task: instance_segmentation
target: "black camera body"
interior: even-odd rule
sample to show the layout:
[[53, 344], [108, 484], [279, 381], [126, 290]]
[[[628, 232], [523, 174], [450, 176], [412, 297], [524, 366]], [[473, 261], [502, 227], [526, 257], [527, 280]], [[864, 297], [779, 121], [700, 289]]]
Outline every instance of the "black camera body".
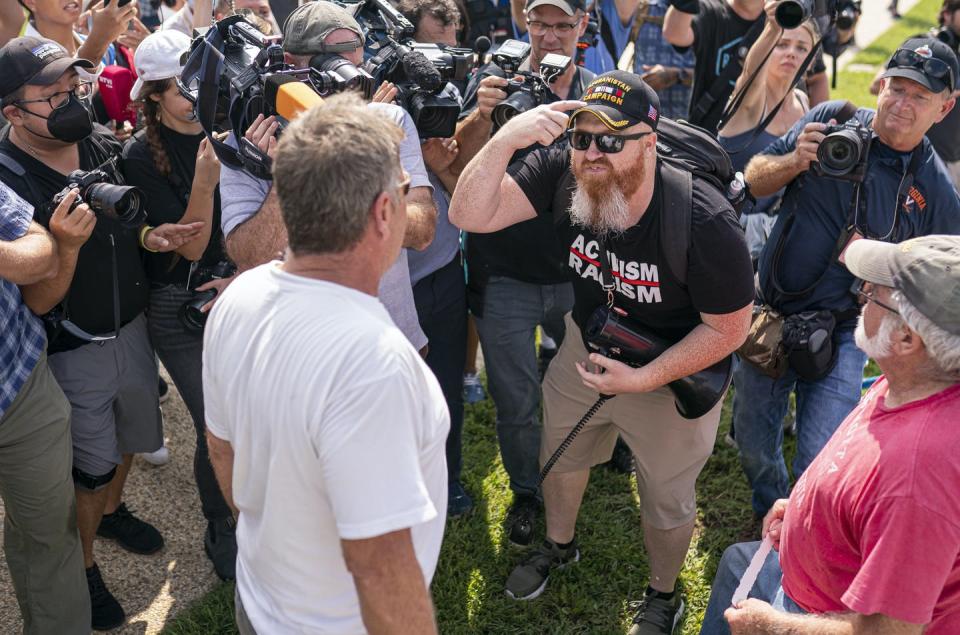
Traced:
[[507, 40], [492, 57], [493, 64], [500, 68], [507, 77], [508, 83], [502, 90], [507, 93], [507, 97], [493, 108], [492, 119], [496, 126], [500, 127], [515, 116], [546, 102], [550, 90], [549, 86], [571, 65], [571, 58], [553, 53], [546, 55], [540, 63], [540, 73], [518, 70], [529, 55], [531, 49], [530, 44], [516, 40]]
[[872, 140], [872, 131], [858, 121], [850, 120], [843, 124], [829, 125], [823, 132], [825, 136], [817, 150], [817, 162], [811, 166], [816, 174], [836, 179], [857, 182], [862, 182], [866, 174], [869, 151]]
[[76, 170], [67, 175], [68, 185], [53, 198], [52, 204], [55, 209], [74, 188], [79, 189], [79, 195], [75, 200], [71, 209], [85, 202], [96, 214], [115, 220], [128, 229], [136, 229], [146, 221], [146, 214], [140, 192], [136, 187], [111, 184], [112, 177], [101, 167], [90, 171]]
[[[198, 331], [204, 329], [208, 314], [201, 311], [202, 307], [216, 297], [217, 292], [214, 288], [203, 291], [194, 291], [193, 297], [182, 305], [177, 313], [182, 324], [189, 330]], [[213, 280], [229, 278], [236, 273], [236, 268], [231, 262], [224, 260], [210, 266], [199, 266], [192, 272], [191, 282], [194, 289]]]

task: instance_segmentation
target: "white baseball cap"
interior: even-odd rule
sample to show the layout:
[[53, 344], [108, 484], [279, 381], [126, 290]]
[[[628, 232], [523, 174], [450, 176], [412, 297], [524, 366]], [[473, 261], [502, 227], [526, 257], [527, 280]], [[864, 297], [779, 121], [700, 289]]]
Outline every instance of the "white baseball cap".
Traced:
[[191, 38], [180, 31], [168, 29], [155, 32], [146, 37], [138, 46], [134, 55], [134, 65], [138, 74], [138, 78], [132, 88], [130, 95], [132, 100], [138, 100], [145, 82], [167, 79], [179, 76], [182, 72], [181, 58], [183, 53], [191, 47]]

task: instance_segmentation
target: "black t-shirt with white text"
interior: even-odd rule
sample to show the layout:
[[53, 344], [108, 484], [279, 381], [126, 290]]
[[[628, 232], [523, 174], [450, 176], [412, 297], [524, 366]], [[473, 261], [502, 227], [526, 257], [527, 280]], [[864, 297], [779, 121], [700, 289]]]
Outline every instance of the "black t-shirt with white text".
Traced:
[[[662, 182], [658, 175], [651, 204], [638, 222], [621, 234], [608, 236], [605, 241], [614, 278], [616, 306], [626, 311], [630, 317], [662, 337], [675, 342], [680, 340], [701, 322], [700, 313], [717, 314], [731, 313], [753, 302], [754, 295], [753, 270], [741, 225], [722, 193], [695, 177], [693, 191], [690, 241], [686, 286], [681, 285], [674, 277], [659, 247], [660, 218], [663, 213]], [[555, 210], [554, 191], [570, 167], [570, 154], [566, 150], [552, 147], [531, 153], [508, 170], [539, 215], [552, 217], [565, 252], [565, 265], [573, 280], [575, 297], [573, 317], [582, 331], [594, 310], [608, 301], [601, 284], [601, 249], [595, 233], [571, 221], [568, 206]]]
[[[126, 229], [118, 222], [98, 213], [94, 232], [79, 250], [76, 269], [66, 297], [67, 317], [79, 327], [92, 334], [112, 333], [114, 329], [112, 251], [110, 236], [114, 237], [117, 260], [119, 291], [120, 324], [124, 325], [142, 313], [147, 308], [149, 291], [142, 262], [137, 229]], [[51, 199], [68, 185], [67, 177], [19, 149], [5, 136], [0, 142], [0, 151], [12, 158], [26, 170], [28, 177], [20, 177], [5, 169], [0, 169], [0, 179], [35, 207], [34, 220], [47, 228], [54, 209]], [[119, 158], [121, 147], [111, 132], [99, 125], [95, 125], [93, 135], [78, 143], [80, 170], [90, 171], [110, 158]], [[50, 354], [77, 348], [85, 343], [63, 331], [47, 345]], [[110, 179], [115, 185], [124, 183], [118, 169]]]

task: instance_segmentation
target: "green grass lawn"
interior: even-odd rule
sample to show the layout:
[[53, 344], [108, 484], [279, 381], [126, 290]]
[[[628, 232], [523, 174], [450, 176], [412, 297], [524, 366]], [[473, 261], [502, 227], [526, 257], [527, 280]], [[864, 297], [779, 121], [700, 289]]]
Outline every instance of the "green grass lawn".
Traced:
[[[501, 527], [512, 497], [497, 449], [492, 402], [488, 401], [467, 408], [464, 435], [464, 483], [475, 498], [476, 508], [470, 516], [449, 522], [432, 590], [441, 632], [447, 634], [575, 634], [624, 634], [648, 579], [647, 560], [642, 545], [635, 479], [601, 468], [594, 469], [581, 511], [578, 534], [583, 560], [552, 576], [546, 594], [531, 602], [514, 602], [503, 595], [503, 582], [523, 553], [509, 547]], [[730, 425], [730, 400], [728, 396], [714, 453], [698, 480], [699, 510], [695, 535], [680, 579], [689, 610], [682, 632], [687, 635], [697, 634], [722, 549], [731, 543], [758, 537], [750, 505], [750, 493], [734, 450], [722, 443]], [[226, 583], [173, 619], [163, 632], [169, 635], [203, 635], [236, 632], [233, 620], [233, 585]], [[940, 0], [921, 0], [900, 22], [857, 55], [853, 63], [879, 66], [908, 35], [928, 29], [935, 21]], [[872, 107], [877, 101], [868, 91], [874, 73], [841, 71], [834, 96]], [[788, 459], [793, 456], [794, 442], [789, 437], [784, 448]], [[876, 365], [870, 365], [866, 374], [877, 374]]]

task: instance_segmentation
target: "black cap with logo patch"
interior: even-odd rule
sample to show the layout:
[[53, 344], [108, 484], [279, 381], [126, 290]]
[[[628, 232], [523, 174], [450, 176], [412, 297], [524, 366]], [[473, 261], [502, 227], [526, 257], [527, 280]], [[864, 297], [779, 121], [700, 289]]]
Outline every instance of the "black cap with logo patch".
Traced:
[[46, 39], [26, 36], [12, 39], [0, 49], [0, 69], [4, 69], [0, 76], [0, 99], [4, 99], [24, 85], [47, 86], [56, 83], [69, 68], [76, 67], [92, 69], [96, 66], [88, 60], [72, 57], [57, 43]]
[[960, 72], [960, 61], [952, 49], [946, 44], [935, 38], [924, 37], [908, 39], [891, 57], [882, 78], [900, 77], [912, 80], [937, 93], [948, 89], [955, 90]]
[[640, 123], [647, 123], [655, 132], [660, 116], [660, 104], [658, 94], [637, 75], [626, 71], [614, 70], [597, 76], [587, 87], [581, 98], [587, 105], [573, 112], [570, 118], [571, 127], [576, 117], [582, 113], [591, 113], [611, 130], [619, 131]]

